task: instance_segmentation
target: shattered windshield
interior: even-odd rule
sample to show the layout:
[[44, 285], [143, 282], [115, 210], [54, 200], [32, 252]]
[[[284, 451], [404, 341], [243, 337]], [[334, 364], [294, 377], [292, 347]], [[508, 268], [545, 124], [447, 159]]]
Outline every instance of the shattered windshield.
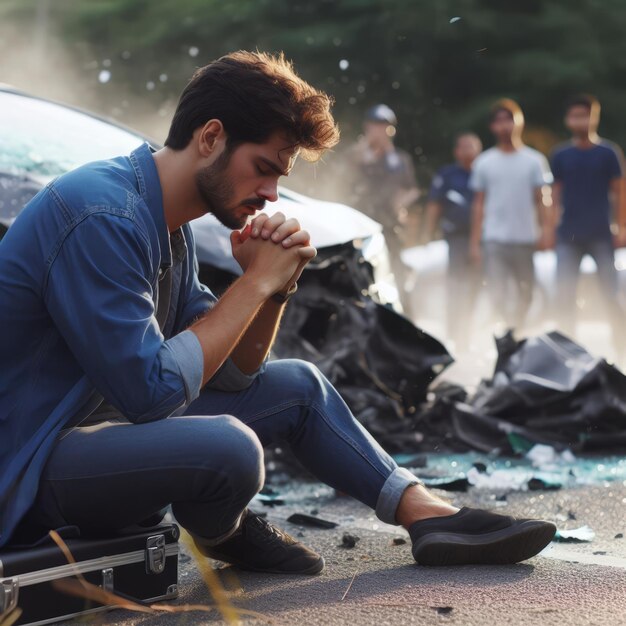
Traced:
[[0, 172], [14, 176], [23, 176], [39, 179], [53, 178], [87, 162], [129, 153], [144, 141], [140, 136], [85, 114], [48, 102], [12, 93], [0, 93], [0, 117], [2, 129], [0, 135]]

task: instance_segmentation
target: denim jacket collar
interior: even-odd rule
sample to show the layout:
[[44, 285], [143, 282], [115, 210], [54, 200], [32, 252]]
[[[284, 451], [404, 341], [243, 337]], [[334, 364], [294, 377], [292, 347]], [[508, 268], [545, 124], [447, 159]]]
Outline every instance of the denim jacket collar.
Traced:
[[150, 212], [159, 233], [159, 243], [161, 254], [161, 267], [164, 269], [172, 266], [172, 256], [170, 242], [170, 235], [165, 220], [161, 186], [155, 162], [152, 155], [156, 150], [146, 142], [134, 150], [129, 157], [137, 178], [140, 193]]

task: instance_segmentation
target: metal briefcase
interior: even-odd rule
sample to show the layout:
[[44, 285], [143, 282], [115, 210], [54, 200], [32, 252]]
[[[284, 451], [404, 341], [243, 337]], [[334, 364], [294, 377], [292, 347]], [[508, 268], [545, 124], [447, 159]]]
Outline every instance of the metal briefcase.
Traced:
[[180, 531], [176, 524], [162, 524], [137, 533], [102, 539], [69, 539], [65, 542], [77, 564], [69, 564], [63, 552], [54, 544], [24, 549], [5, 549], [0, 552], [0, 619], [15, 607], [21, 608], [22, 614], [14, 626], [47, 624], [85, 614], [105, 610], [114, 606], [101, 604], [55, 590], [50, 581], [73, 577], [78, 570], [87, 581], [111, 592], [144, 603], [148, 603], [177, 597], [179, 539]]

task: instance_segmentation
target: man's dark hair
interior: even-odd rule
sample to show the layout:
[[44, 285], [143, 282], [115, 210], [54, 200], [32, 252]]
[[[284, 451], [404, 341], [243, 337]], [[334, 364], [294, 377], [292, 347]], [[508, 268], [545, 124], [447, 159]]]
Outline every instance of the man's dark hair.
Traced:
[[584, 107], [590, 112], [594, 109], [600, 110], [600, 103], [598, 99], [592, 95], [588, 94], [576, 94], [568, 99], [566, 103], [565, 108], [566, 114], [572, 107]]
[[504, 98], [497, 101], [491, 106], [489, 114], [489, 123], [492, 123], [501, 112], [506, 112], [515, 122], [521, 117], [523, 121], [523, 115], [522, 110], [518, 103], [511, 99], [507, 98]]
[[227, 149], [231, 150], [243, 143], [264, 143], [275, 131], [282, 131], [298, 147], [303, 158], [313, 161], [320, 157], [323, 151], [336, 145], [339, 139], [339, 131], [330, 111], [333, 101], [328, 95], [315, 89], [296, 74], [292, 64], [281, 54], [275, 55], [259, 52], [238, 51], [227, 55], [197, 70], [181, 95], [165, 144], [173, 150], [182, 150], [188, 145], [195, 130], [211, 119], [221, 120], [227, 135]]

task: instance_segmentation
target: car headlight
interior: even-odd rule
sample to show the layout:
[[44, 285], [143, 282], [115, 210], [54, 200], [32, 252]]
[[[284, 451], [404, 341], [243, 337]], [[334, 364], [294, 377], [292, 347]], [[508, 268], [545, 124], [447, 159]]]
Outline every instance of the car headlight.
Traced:
[[387, 304], [391, 305], [398, 310], [401, 310], [399, 299], [399, 293], [391, 267], [387, 245], [382, 231], [366, 238], [354, 241], [355, 247], [360, 248], [364, 259], [373, 266], [374, 282], [370, 285], [369, 294], [374, 300], [378, 301], [382, 304]]

